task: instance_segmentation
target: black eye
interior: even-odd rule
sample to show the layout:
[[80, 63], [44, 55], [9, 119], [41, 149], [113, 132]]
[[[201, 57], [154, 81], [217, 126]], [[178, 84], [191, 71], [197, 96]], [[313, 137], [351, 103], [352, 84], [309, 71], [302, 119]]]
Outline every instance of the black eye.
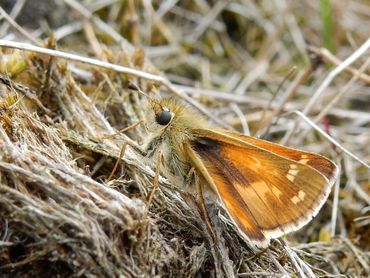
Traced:
[[156, 122], [161, 125], [166, 125], [170, 123], [172, 116], [169, 110], [163, 110], [156, 114]]

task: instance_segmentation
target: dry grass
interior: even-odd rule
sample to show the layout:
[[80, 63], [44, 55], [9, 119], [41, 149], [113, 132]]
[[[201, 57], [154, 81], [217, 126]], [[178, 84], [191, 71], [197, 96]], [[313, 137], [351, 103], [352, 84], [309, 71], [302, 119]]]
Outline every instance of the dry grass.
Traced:
[[[0, 81], [0, 277], [67, 277], [71, 276], [104, 277], [235, 277], [367, 277], [370, 273], [370, 172], [366, 164], [370, 163], [370, 105], [369, 38], [365, 28], [370, 25], [370, 5], [363, 1], [320, 1], [320, 5], [315, 1], [202, 1], [83, 1], [83, 5], [73, 0], [51, 2], [44, 12], [37, 1], [18, 0], [12, 11], [4, 1], [0, 28], [1, 44]], [[160, 185], [149, 205], [146, 200], [153, 187], [154, 167], [128, 147], [112, 181], [108, 178], [119, 156], [122, 143], [128, 140], [140, 144], [146, 136], [141, 125], [112, 137], [116, 131], [141, 121], [145, 97], [129, 89], [129, 82], [137, 83], [145, 92], [180, 98], [201, 110], [212, 121], [229, 128], [246, 132], [288, 145], [324, 154], [341, 165], [341, 177], [324, 207], [316, 218], [302, 230], [276, 241], [266, 250], [252, 250], [239, 236], [223, 212], [216, 205], [208, 207], [219, 241], [214, 244], [195, 204], [195, 197], [160, 178]], [[25, 50], [28, 45], [14, 45], [8, 40], [24, 41], [49, 49], [49, 56], [38, 53], [44, 49]], [[312, 126], [320, 128], [333, 137], [337, 143], [331, 142]], [[310, 119], [310, 124], [297, 114], [288, 112], [301, 111]], [[103, 61], [85, 60], [83, 55]], [[56, 48], [65, 52], [52, 52]]]

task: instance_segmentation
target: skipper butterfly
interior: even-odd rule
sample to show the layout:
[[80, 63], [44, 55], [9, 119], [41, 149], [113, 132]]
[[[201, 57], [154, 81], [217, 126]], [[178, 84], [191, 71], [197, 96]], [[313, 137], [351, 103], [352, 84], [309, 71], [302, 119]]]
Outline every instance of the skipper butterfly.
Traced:
[[336, 165], [328, 159], [318, 154], [296, 150], [263, 140], [222, 129], [211, 125], [200, 115], [190, 108], [171, 99], [149, 100], [146, 112], [145, 126], [149, 133], [149, 137], [145, 145], [145, 152], [150, 158], [160, 150], [162, 154], [165, 173], [175, 184], [185, 184], [189, 173], [194, 168], [206, 195], [215, 194], [218, 200], [242, 235], [251, 243], [258, 246], [267, 246], [270, 240], [299, 229], [311, 220], [318, 212], [326, 200], [338, 173]]

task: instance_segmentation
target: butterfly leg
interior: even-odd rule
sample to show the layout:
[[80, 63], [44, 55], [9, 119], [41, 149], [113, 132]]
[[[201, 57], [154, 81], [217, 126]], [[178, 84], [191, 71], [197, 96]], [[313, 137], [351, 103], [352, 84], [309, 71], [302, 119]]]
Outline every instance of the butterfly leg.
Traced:
[[208, 213], [204, 197], [203, 192], [199, 179], [199, 177], [195, 171], [194, 173], [195, 183], [197, 194], [199, 199], [198, 200], [199, 202], [197, 203], [198, 207], [201, 212], [205, 222], [211, 235], [213, 240], [216, 244], [217, 241], [217, 238], [214, 227], [212, 223], [211, 219]]
[[155, 191], [156, 191], [159, 186], [159, 173], [160, 167], [162, 160], [162, 153], [159, 151], [157, 158], [156, 166], [155, 170], [155, 174], [153, 182], [153, 188], [149, 193], [147, 197], [147, 209], [149, 209], [151, 203], [154, 196]]
[[122, 160], [122, 156], [123, 157], [128, 143], [126, 142], [124, 142], [121, 147], [118, 159], [117, 159], [115, 164], [107, 180], [108, 181], [110, 181], [115, 173], [119, 165], [121, 160]]
[[219, 229], [220, 227], [216, 226], [218, 221], [216, 217], [213, 213], [214, 208], [207, 208], [204, 196], [205, 196], [200, 183], [199, 177], [195, 171], [194, 173], [196, 190], [198, 197], [196, 203], [204, 221], [206, 225], [208, 232], [207, 238], [209, 242], [210, 246], [210, 252], [213, 258], [214, 262], [214, 271], [215, 277], [234, 277], [234, 272], [233, 267], [229, 258], [229, 253], [225, 252], [226, 248], [225, 241]]
[[[110, 181], [115, 173], [118, 167], [120, 162], [124, 155], [127, 145], [129, 145], [141, 154], [145, 153], [133, 142], [135, 141], [127, 140], [122, 145], [120, 151], [119, 156], [107, 180], [108, 181]], [[138, 122], [133, 124], [127, 127], [122, 129], [115, 133], [103, 137], [105, 138], [109, 138], [117, 136], [117, 135], [127, 131], [131, 129], [135, 128], [140, 124], [143, 122], [141, 121]]]

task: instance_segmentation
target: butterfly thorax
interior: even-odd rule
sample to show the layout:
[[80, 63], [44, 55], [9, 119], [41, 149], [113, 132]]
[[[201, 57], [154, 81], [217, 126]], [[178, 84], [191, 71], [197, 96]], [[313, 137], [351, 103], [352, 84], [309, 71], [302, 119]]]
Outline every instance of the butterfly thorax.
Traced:
[[147, 119], [149, 135], [146, 145], [148, 156], [154, 156], [160, 152], [163, 158], [163, 168], [167, 177], [176, 184], [185, 183], [192, 166], [184, 148], [184, 144], [194, 141], [196, 139], [191, 130], [209, 127], [209, 123], [206, 122], [201, 115], [189, 107], [182, 105], [170, 99], [164, 99], [160, 101], [160, 105], [163, 109], [167, 109], [174, 115], [170, 123], [166, 126], [161, 126], [156, 123], [154, 119], [155, 115], [155, 109], [147, 109]]

